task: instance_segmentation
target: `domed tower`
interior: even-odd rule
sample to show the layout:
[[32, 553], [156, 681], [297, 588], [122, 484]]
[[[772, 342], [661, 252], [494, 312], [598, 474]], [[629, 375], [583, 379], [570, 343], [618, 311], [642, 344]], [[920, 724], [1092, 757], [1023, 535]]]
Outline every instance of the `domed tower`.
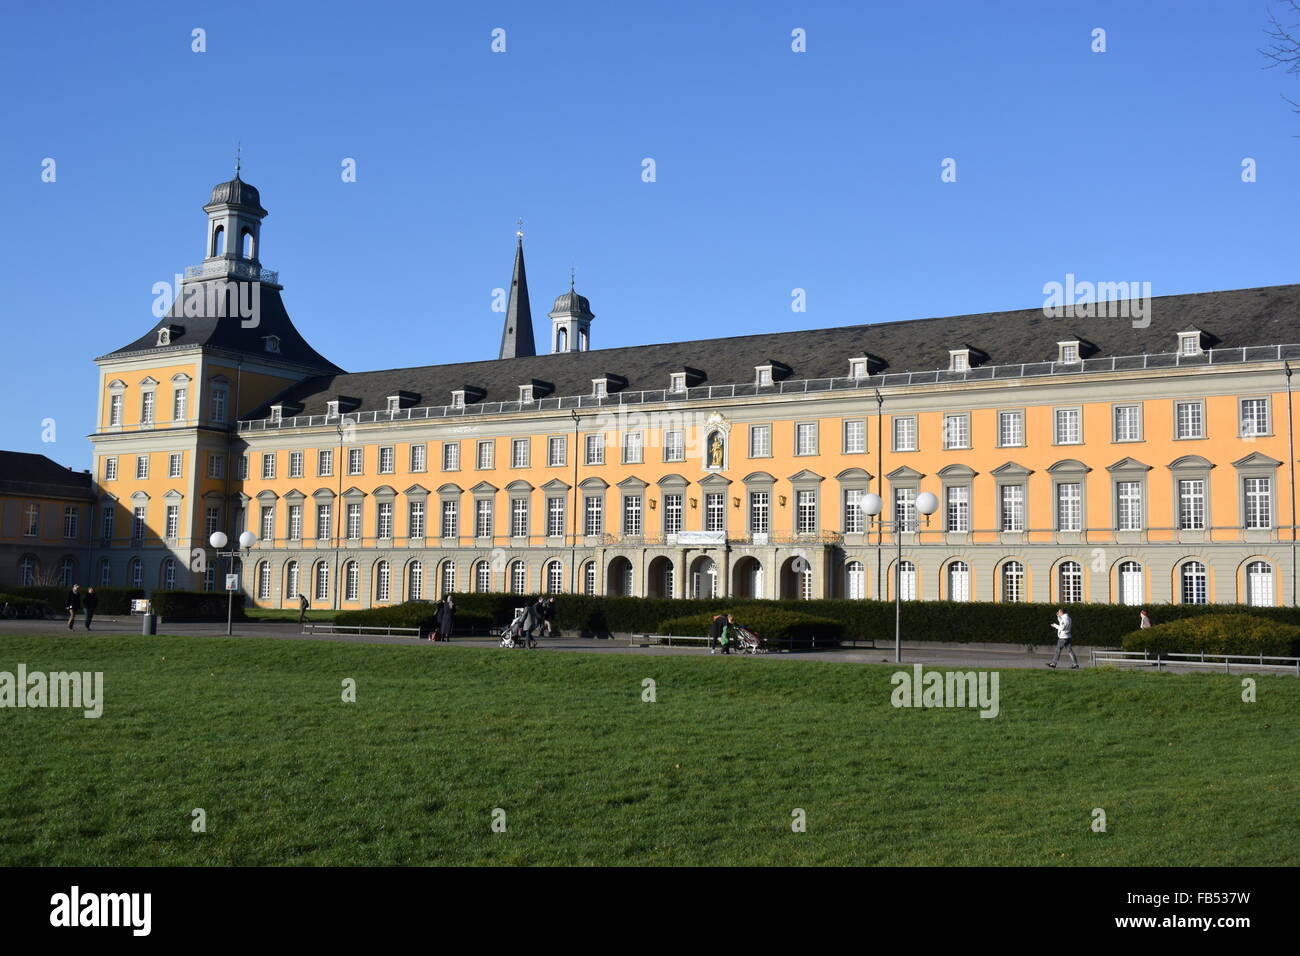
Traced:
[[258, 278], [260, 271], [260, 229], [262, 221], [268, 214], [261, 204], [258, 189], [242, 181], [237, 168], [234, 179], [215, 185], [210, 200], [203, 208], [209, 217], [208, 245], [202, 267], [205, 279], [222, 274], [235, 278]]
[[590, 349], [590, 324], [594, 317], [587, 298], [576, 293], [571, 277], [571, 286], [569, 291], [556, 298], [553, 309], [549, 314], [552, 321], [551, 353], [558, 353], [585, 351]]

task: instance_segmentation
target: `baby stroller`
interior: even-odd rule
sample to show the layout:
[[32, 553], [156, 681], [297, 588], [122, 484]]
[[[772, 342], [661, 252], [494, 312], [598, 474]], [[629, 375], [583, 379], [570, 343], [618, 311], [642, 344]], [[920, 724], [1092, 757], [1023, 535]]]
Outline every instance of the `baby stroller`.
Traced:
[[536, 647], [537, 643], [529, 632], [528, 622], [529, 618], [529, 609], [521, 609], [503, 631], [500, 647], [507, 648]]
[[768, 648], [761, 636], [751, 629], [742, 625], [736, 625], [734, 629], [736, 636], [735, 646], [737, 653], [755, 655], [768, 653]]

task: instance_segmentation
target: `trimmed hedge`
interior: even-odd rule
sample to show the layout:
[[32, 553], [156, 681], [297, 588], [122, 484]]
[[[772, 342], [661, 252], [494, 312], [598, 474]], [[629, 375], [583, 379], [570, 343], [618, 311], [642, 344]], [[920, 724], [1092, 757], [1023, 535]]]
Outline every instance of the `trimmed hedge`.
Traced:
[[1240, 655], [1300, 656], [1300, 627], [1251, 614], [1233, 613], [1218, 613], [1186, 618], [1134, 631], [1123, 638], [1124, 650], [1154, 653], [1198, 653]]
[[46, 617], [52, 612], [46, 601], [40, 599], [7, 593], [0, 593], [0, 606], [5, 605], [13, 609], [18, 617]]
[[[381, 627], [417, 627], [423, 632], [433, 630], [436, 604], [428, 601], [410, 601], [399, 605], [385, 606], [362, 610], [343, 611], [335, 616], [334, 624], [350, 626]], [[458, 634], [487, 633], [493, 622], [492, 617], [485, 613], [461, 609], [461, 596], [453, 595], [456, 601], [455, 630]]]
[[[228, 612], [228, 592], [185, 591], [181, 590], [162, 590], [153, 592], [150, 597], [152, 610], [166, 621], [191, 621], [195, 622], [226, 621]], [[244, 620], [244, 594], [234, 593], [232, 615], [234, 620]]]
[[[140, 588], [99, 587], [95, 585], [95, 594], [98, 599], [96, 615], [117, 615], [130, 613], [130, 603], [132, 599], [145, 597], [145, 592]], [[54, 586], [27, 586], [12, 589], [11, 593], [18, 597], [42, 601], [54, 612], [62, 612], [66, 605], [66, 598], [69, 588]], [[82, 587], [79, 592], [84, 597], [87, 588]]]
[[[833, 619], [805, 614], [777, 607], [756, 607], [752, 605], [742, 608], [729, 608], [713, 613], [734, 614], [737, 623], [753, 630], [772, 648], [798, 648], [821, 647], [838, 645], [843, 637], [844, 628], [842, 623]], [[702, 636], [707, 634], [714, 614], [706, 612], [660, 622], [657, 632], [677, 636]]]

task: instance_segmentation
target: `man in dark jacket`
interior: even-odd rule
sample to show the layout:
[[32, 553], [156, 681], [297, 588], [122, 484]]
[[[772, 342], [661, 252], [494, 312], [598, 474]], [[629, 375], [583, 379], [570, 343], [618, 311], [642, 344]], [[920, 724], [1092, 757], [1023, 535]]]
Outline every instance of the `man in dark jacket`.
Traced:
[[97, 598], [94, 587], [89, 587], [82, 603], [84, 609], [85, 617], [84, 625], [86, 630], [90, 630], [92, 621], [97, 607]]
[[68, 624], [68, 629], [73, 630], [76, 616], [82, 609], [82, 601], [79, 591], [79, 585], [74, 584], [68, 594], [66, 601], [66, 609], [69, 613]]
[[542, 610], [543, 636], [550, 638], [555, 636], [555, 622], [556, 613], [555, 598], [551, 596], [544, 599], [542, 606]]
[[712, 618], [708, 632], [710, 654], [714, 654], [716, 645], [722, 633], [723, 628], [727, 622], [722, 614], [715, 614]]
[[300, 609], [300, 613], [298, 621], [301, 627], [305, 623], [307, 610], [309, 609], [310, 603], [304, 592], [299, 594]]

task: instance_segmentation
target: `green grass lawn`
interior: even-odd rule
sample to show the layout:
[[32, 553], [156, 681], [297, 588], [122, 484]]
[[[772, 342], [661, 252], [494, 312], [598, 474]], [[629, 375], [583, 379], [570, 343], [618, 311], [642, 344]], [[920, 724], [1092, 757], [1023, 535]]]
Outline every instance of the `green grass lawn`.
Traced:
[[[0, 709], [0, 864], [944, 864], [1297, 865], [1294, 816], [1300, 801], [1300, 680], [1260, 676], [1257, 703], [1242, 703], [1239, 676], [1113, 672], [1002, 671], [1000, 717], [982, 720], [974, 710], [896, 709], [890, 706], [892, 666], [710, 657], [637, 656], [213, 638], [0, 636], [0, 670], [103, 670], [106, 708], [98, 721], [69, 710]], [[343, 678], [357, 680], [358, 702], [340, 701]], [[191, 832], [191, 809], [207, 811], [207, 833]], [[1107, 833], [1089, 829], [1094, 807], [1107, 811]], [[791, 832], [792, 809], [807, 811], [807, 833]], [[506, 833], [491, 832], [493, 808], [506, 811]], [[657, 681], [657, 703], [642, 702], [642, 681]]]

